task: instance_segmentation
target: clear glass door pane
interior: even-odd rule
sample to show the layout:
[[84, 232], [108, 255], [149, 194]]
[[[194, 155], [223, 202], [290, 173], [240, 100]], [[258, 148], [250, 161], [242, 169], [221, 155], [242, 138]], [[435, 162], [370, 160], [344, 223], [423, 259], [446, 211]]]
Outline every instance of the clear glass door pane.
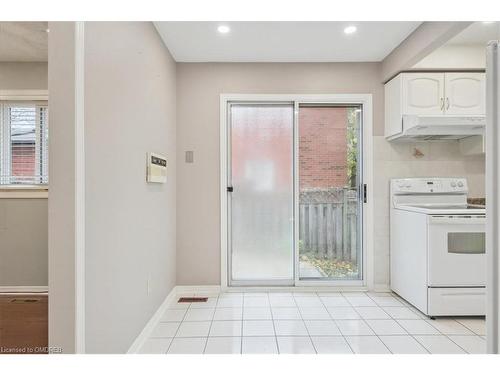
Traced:
[[293, 275], [293, 109], [293, 104], [231, 104], [230, 109], [230, 176], [229, 180], [233, 187], [233, 191], [230, 195], [230, 259], [231, 283], [240, 282], [256, 283], [268, 281], [293, 281]]
[[361, 229], [361, 205], [359, 199], [359, 191], [361, 171], [360, 164], [360, 130], [361, 108], [357, 106], [308, 106], [299, 106], [299, 213], [299, 278], [304, 279], [327, 279], [358, 280], [362, 278]]

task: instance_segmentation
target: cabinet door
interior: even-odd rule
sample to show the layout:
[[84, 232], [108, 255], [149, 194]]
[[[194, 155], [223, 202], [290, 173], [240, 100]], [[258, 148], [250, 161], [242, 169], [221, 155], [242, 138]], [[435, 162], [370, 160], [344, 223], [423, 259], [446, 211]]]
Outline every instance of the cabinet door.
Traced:
[[445, 114], [450, 115], [485, 115], [485, 73], [445, 73]]
[[404, 73], [403, 78], [403, 113], [411, 115], [439, 115], [443, 114], [444, 102], [444, 73]]

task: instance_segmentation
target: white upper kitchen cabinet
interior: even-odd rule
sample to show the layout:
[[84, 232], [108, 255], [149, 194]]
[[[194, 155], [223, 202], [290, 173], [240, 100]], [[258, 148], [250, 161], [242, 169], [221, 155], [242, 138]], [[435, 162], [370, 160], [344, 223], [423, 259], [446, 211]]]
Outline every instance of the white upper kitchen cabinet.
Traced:
[[405, 72], [396, 76], [385, 85], [385, 136], [389, 138], [401, 133], [403, 126], [403, 116], [431, 116], [435, 117], [466, 116], [485, 116], [485, 73], [471, 72]]
[[485, 115], [485, 73], [445, 73], [445, 113], [448, 115]]
[[443, 73], [402, 73], [403, 101], [403, 113], [409, 115], [438, 115], [443, 114], [445, 78]]

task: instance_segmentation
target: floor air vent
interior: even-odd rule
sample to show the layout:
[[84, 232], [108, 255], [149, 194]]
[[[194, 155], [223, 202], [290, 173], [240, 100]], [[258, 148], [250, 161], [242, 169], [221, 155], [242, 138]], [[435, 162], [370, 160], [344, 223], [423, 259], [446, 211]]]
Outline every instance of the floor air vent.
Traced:
[[205, 297], [182, 297], [177, 301], [180, 303], [190, 303], [207, 302], [209, 298]]

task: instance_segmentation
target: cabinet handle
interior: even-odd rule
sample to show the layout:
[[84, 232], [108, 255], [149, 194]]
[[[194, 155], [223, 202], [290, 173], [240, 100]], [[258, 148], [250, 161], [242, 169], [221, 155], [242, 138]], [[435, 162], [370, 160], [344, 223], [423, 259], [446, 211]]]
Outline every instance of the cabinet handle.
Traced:
[[440, 109], [443, 110], [444, 108], [444, 98], [440, 98]]
[[450, 106], [450, 102], [448, 96], [446, 99], [446, 109], [448, 110]]

